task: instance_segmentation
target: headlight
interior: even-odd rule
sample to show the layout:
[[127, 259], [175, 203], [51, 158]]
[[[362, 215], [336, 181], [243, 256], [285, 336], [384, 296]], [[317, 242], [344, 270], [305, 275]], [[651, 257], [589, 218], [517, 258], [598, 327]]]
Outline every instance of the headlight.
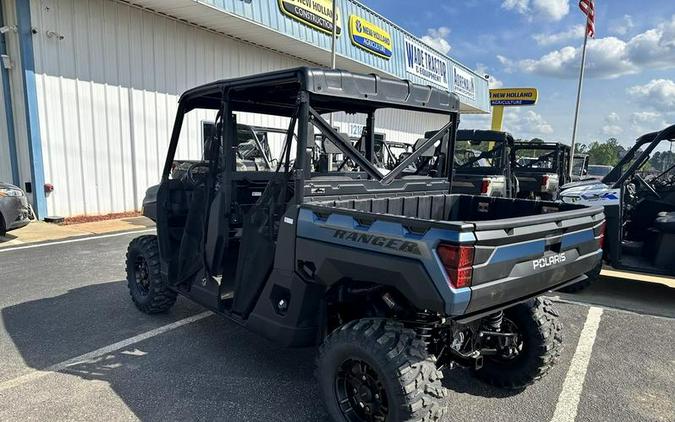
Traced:
[[20, 197], [24, 196], [24, 194], [22, 190], [9, 188], [0, 188], [0, 197]]

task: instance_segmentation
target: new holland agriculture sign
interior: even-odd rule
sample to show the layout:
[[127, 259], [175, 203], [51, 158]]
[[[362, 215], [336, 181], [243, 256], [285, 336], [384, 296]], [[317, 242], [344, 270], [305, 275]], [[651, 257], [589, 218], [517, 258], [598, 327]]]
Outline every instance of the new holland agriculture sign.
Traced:
[[504, 88], [500, 89], [490, 89], [490, 101], [492, 106], [522, 106], [533, 105], [536, 103], [538, 96], [538, 92], [536, 88]]
[[[332, 0], [279, 0], [279, 6], [282, 12], [291, 18], [320, 31], [331, 34], [333, 29], [332, 23], [333, 19], [332, 6]], [[341, 32], [340, 14], [339, 10], [336, 13], [336, 32], [339, 36]]]
[[406, 69], [408, 73], [415, 75], [425, 80], [441, 87], [448, 91], [448, 62], [446, 58], [420, 43], [408, 38], [405, 38]]
[[389, 59], [392, 55], [392, 39], [389, 33], [381, 28], [357, 15], [351, 15], [349, 21], [349, 31], [351, 40], [354, 45], [382, 58]]

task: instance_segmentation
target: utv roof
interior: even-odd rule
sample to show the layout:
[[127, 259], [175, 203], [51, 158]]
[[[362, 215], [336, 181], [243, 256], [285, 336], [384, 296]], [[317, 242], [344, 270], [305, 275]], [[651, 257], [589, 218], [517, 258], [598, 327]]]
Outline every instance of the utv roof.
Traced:
[[571, 149], [570, 145], [565, 144], [556, 142], [542, 142], [520, 141], [515, 142], [515, 147], [531, 149], [555, 149], [560, 148], [567, 149]]
[[301, 67], [296, 68], [213, 82], [186, 91], [180, 98], [180, 104], [187, 110], [198, 108], [218, 109], [220, 105], [222, 94], [226, 94], [234, 110], [264, 112], [282, 115], [291, 115], [295, 109], [299, 91], [307, 91], [310, 95], [312, 107], [321, 114], [337, 111], [364, 112], [379, 108], [396, 108], [443, 114], [459, 113], [459, 100], [458, 95], [432, 87], [416, 84], [406, 80], [383, 78], [377, 75], [352, 73], [348, 71]]
[[506, 132], [490, 130], [457, 130], [457, 140], [471, 140], [478, 141], [501, 142], [514, 142], [514, 139], [510, 133]]

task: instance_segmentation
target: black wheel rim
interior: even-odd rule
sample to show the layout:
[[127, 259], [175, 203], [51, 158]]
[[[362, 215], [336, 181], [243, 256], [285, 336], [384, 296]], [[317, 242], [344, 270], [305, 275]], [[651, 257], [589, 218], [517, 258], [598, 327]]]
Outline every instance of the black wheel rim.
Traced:
[[363, 421], [374, 422], [386, 421], [389, 409], [386, 392], [379, 375], [368, 363], [359, 359], [348, 359], [341, 364], [336, 375], [336, 392], [339, 406], [347, 421], [354, 422], [359, 422]]
[[135, 282], [139, 292], [141, 295], [146, 296], [148, 295], [150, 287], [149, 274], [148, 266], [146, 260], [140, 256], [135, 259], [134, 268], [134, 272]]
[[511, 363], [522, 357], [526, 346], [521, 333], [517, 325], [512, 321], [507, 318], [504, 318], [502, 324], [501, 332], [512, 333], [516, 334], [513, 343], [513, 344], [501, 350], [498, 354], [490, 356], [490, 360], [504, 364]]

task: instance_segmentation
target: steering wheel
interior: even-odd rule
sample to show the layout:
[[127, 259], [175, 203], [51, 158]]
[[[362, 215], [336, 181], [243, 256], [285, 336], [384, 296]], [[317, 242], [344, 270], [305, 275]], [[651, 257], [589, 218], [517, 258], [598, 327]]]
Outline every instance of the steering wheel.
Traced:
[[646, 181], [639, 175], [635, 173], [635, 178], [651, 193], [659, 199], [661, 199], [661, 195]]
[[201, 177], [196, 177], [195, 172], [196, 168], [204, 167], [209, 168], [209, 162], [199, 162], [197, 163], [191, 164], [188, 168], [186, 172], [186, 177], [188, 182], [193, 186], [199, 186], [205, 182], [205, 174], [201, 172]]

